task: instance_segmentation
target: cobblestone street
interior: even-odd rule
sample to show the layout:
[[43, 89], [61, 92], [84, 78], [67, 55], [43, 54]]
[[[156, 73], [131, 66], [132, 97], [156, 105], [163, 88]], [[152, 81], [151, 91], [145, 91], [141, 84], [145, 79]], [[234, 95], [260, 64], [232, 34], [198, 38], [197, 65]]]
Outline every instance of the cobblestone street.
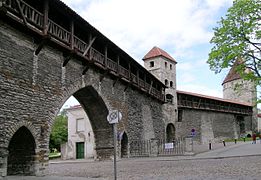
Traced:
[[[196, 180], [261, 180], [261, 144], [259, 143], [254, 145], [249, 142], [247, 143], [237, 144], [199, 154], [195, 156], [178, 156], [166, 157], [144, 158], [132, 158], [119, 160], [117, 163], [118, 180]], [[9, 180], [33, 180], [37, 179], [42, 180], [81, 180], [85, 179], [100, 180], [110, 180], [114, 179], [113, 172], [113, 161], [76, 160], [78, 161], [51, 161], [49, 166], [50, 168], [49, 176], [43, 177], [27, 177], [29, 176], [20, 177], [10, 176], [5, 179]]]
[[[167, 159], [161, 160], [157, 158], [153, 159], [137, 159], [123, 160], [118, 162], [118, 179], [124, 180], [129, 179], [137, 180], [139, 179], [148, 180], [153, 179], [157, 180], [184, 179], [218, 179], [222, 180], [227, 179], [255, 179], [257, 180], [261, 178], [261, 156], [250, 156], [248, 157], [240, 157], [221, 159], [205, 159], [183, 160], [169, 160]], [[75, 176], [105, 179], [113, 179], [113, 162], [89, 162], [91, 163], [63, 164], [51, 164], [50, 169], [50, 174], [57, 176]]]

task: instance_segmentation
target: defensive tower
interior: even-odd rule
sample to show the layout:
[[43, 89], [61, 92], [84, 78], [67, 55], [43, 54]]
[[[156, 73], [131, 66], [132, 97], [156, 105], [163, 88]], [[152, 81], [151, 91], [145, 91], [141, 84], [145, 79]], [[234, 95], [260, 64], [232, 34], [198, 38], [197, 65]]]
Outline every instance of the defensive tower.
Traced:
[[175, 124], [177, 117], [177, 103], [176, 82], [176, 65], [177, 63], [175, 59], [171, 57], [168, 53], [158, 47], [155, 46], [143, 57], [144, 65], [147, 70], [155, 76], [162, 82], [166, 85], [165, 94], [166, 99], [166, 103], [163, 105], [164, 113], [164, 117], [166, 126], [165, 131], [166, 129], [166, 141], [170, 141], [176, 137], [176, 131]]
[[222, 84], [223, 88], [223, 98], [240, 102], [247, 103], [251, 104], [253, 107], [253, 111], [251, 128], [253, 131], [257, 130], [257, 116], [256, 118], [257, 113], [257, 109], [256, 105], [257, 95], [256, 86], [254, 82], [249, 80], [245, 80], [242, 78], [237, 70], [238, 65], [242, 62], [238, 60], [234, 64], [225, 78]]

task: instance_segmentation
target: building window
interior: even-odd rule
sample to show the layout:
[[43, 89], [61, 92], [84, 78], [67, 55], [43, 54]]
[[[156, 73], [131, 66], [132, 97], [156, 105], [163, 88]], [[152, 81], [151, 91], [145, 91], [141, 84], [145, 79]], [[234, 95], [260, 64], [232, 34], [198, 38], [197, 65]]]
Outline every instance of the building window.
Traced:
[[165, 62], [165, 68], [167, 68], [167, 62]]
[[182, 110], [178, 110], [178, 122], [182, 122], [183, 111]]
[[170, 64], [170, 70], [172, 70], [172, 64]]
[[77, 132], [81, 132], [85, 130], [84, 122], [84, 118], [78, 118], [80, 119], [76, 119], [76, 130]]
[[168, 86], [168, 81], [169, 80], [165, 79], [165, 85]]
[[170, 87], [173, 87], [173, 83], [174, 82], [170, 81]]
[[150, 67], [154, 67], [154, 61], [150, 61]]

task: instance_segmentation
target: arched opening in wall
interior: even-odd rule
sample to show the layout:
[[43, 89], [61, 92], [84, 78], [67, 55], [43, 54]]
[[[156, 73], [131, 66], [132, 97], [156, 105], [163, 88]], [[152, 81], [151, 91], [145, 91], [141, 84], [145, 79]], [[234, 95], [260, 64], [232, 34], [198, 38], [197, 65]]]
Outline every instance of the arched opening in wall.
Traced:
[[30, 131], [24, 126], [23, 126], [17, 130], [11, 139], [9, 143], [8, 149], [9, 153], [8, 156], [7, 175], [35, 175], [34, 163], [35, 161], [35, 150], [36, 146], [34, 138]]
[[125, 132], [122, 134], [121, 141], [121, 156], [122, 158], [127, 157], [128, 157], [128, 138], [126, 133]]
[[168, 86], [168, 81], [169, 80], [165, 79], [165, 85]]
[[170, 87], [173, 87], [173, 83], [174, 82], [170, 81]]
[[173, 103], [173, 95], [169, 94], [166, 94], [166, 101], [170, 103]]
[[[99, 158], [106, 158], [110, 157], [113, 153], [113, 134], [111, 126], [107, 121], [108, 110], [103, 100], [97, 92], [92, 86], [88, 86], [79, 90], [72, 95], [66, 102], [57, 117], [52, 128], [53, 136], [51, 132], [50, 143], [50, 149], [54, 153], [55, 150], [59, 149], [62, 159], [76, 159]], [[66, 126], [67, 136], [65, 135], [66, 140], [64, 140], [59, 146], [62, 148], [57, 147], [53, 149], [51, 145], [53, 139], [54, 141], [58, 138], [52, 138], [55, 136], [56, 129], [66, 129], [64, 128], [56, 128], [56, 124], [57, 120], [59, 125]]]
[[175, 126], [171, 123], [170, 122], [167, 126], [166, 131], [166, 142], [168, 143], [173, 142], [174, 139], [175, 141]]
[[240, 134], [244, 134], [246, 130], [245, 128], [245, 124], [244, 117], [242, 116], [236, 116], [236, 120], [239, 125], [239, 132]]

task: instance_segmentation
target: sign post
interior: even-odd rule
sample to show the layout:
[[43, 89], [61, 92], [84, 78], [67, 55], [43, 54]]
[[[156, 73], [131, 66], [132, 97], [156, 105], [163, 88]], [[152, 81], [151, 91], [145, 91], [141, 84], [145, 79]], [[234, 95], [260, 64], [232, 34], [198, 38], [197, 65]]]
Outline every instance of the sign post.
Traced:
[[117, 145], [117, 139], [116, 141], [117, 135], [117, 125], [115, 122], [113, 125], [114, 139], [114, 179], [117, 180], [117, 166], [116, 162], [117, 156], [117, 147], [116, 149]]
[[122, 114], [117, 110], [113, 110], [111, 111], [110, 111], [107, 117], [108, 122], [113, 125], [113, 129], [114, 143], [114, 180], [117, 180], [117, 166], [116, 162], [117, 154], [117, 123], [121, 120], [122, 116]]
[[196, 134], [196, 130], [194, 128], [191, 130], [192, 144], [192, 153], [193, 151], [193, 138], [194, 138]]

